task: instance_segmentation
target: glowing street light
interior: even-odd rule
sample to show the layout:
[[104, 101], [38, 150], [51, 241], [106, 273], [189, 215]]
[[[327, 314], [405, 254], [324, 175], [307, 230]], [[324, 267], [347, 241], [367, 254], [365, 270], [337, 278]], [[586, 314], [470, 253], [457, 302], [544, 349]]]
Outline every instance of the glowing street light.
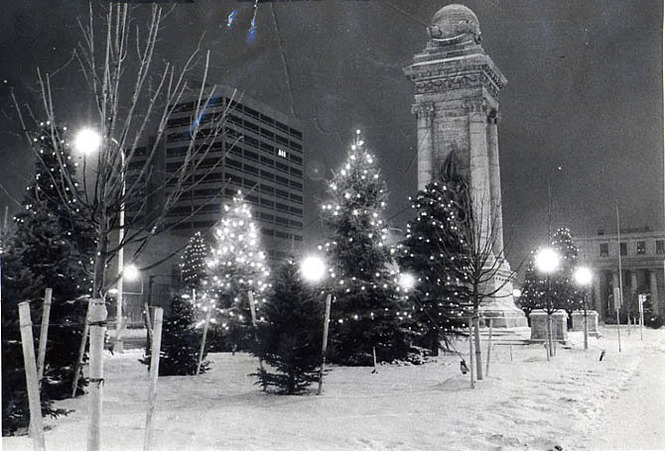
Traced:
[[326, 270], [326, 266], [323, 260], [316, 256], [309, 256], [304, 259], [301, 263], [301, 272], [304, 278], [308, 281], [316, 283], [320, 281], [324, 278]]
[[592, 282], [593, 275], [590, 269], [585, 267], [580, 267], [575, 270], [574, 277], [577, 283], [582, 286], [587, 286]]
[[551, 248], [543, 248], [535, 255], [535, 264], [538, 270], [546, 275], [547, 279], [546, 301], [547, 313], [548, 356], [548, 361], [550, 356], [554, 355], [552, 331], [552, 312], [553, 314], [551, 298], [551, 280], [550, 275], [558, 269], [561, 257], [558, 252]]
[[86, 155], [92, 154], [98, 150], [101, 145], [102, 140], [100, 135], [95, 130], [88, 128], [84, 128], [78, 132], [74, 140], [74, 147], [79, 151]]
[[535, 258], [535, 263], [538, 270], [548, 275], [554, 272], [558, 269], [560, 262], [560, 255], [554, 249], [550, 248], [544, 248], [538, 252]]
[[575, 281], [582, 287], [583, 295], [584, 323], [584, 349], [587, 350], [588, 348], [588, 335], [587, 312], [587, 288], [590, 284], [592, 280], [593, 275], [590, 269], [585, 267], [580, 267], [575, 270], [574, 274]]
[[122, 276], [125, 280], [132, 281], [134, 281], [138, 279], [140, 275], [140, 271], [138, 269], [135, 265], [132, 264], [130, 265], [125, 266]]

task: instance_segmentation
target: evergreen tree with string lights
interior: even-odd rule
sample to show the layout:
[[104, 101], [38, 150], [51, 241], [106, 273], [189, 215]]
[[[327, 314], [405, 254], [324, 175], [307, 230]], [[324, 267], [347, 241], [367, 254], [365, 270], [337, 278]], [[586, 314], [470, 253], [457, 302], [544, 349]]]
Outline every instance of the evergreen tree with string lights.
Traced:
[[196, 232], [188, 241], [181, 258], [182, 279], [185, 287], [188, 291], [192, 293], [192, 299], [195, 303], [197, 292], [199, 292], [204, 282], [206, 273], [206, 268], [207, 248], [205, 240], [201, 232]]
[[[69, 214], [75, 208], [79, 191], [78, 182], [73, 181], [63, 197], [54, 188], [54, 183], [61, 178], [61, 162], [73, 176], [76, 169], [64, 128], [53, 127], [43, 123], [33, 139], [40, 146], [33, 180], [26, 189], [23, 204], [24, 210], [14, 216], [14, 227], [3, 252], [2, 285], [3, 292], [2, 325], [3, 435], [28, 424], [28, 410], [18, 316], [18, 302], [29, 300], [31, 304], [32, 320], [37, 325], [41, 320], [42, 301], [46, 287], [53, 291], [44, 375], [41, 387], [44, 414], [59, 413], [50, 406], [51, 400], [69, 397], [74, 374], [73, 367], [76, 361], [85, 317], [86, 305], [85, 296], [91, 291], [90, 274], [87, 268], [94, 249], [92, 229]], [[59, 135], [52, 140], [51, 132]]]
[[[566, 228], [558, 228], [551, 241], [551, 246], [561, 257], [558, 269], [550, 275], [550, 297], [551, 303], [548, 308], [552, 311], [559, 309], [565, 310], [570, 318], [573, 311], [583, 307], [583, 294], [575, 284], [573, 275], [578, 261], [579, 249], [575, 244], [570, 230]], [[535, 252], [532, 252], [526, 271], [520, 299], [520, 306], [527, 316], [532, 310], [537, 308], [548, 309], [547, 300], [548, 281], [546, 275], [540, 273], [535, 266]]]
[[374, 353], [379, 362], [405, 358], [409, 350], [407, 331], [410, 314], [398, 296], [395, 271], [391, 269], [393, 258], [391, 251], [386, 242], [387, 226], [383, 216], [386, 210], [388, 194], [385, 183], [380, 176], [375, 157], [366, 148], [358, 130], [356, 139], [347, 155], [347, 159], [340, 171], [335, 173], [328, 187], [329, 202], [322, 206], [322, 221], [329, 231], [328, 241], [322, 248], [327, 254], [330, 266], [330, 281], [334, 299], [331, 312], [330, 337], [329, 347], [331, 360], [338, 363], [352, 365], [372, 365]]
[[552, 282], [553, 291], [552, 295], [557, 301], [557, 305], [568, 313], [571, 319], [572, 312], [583, 307], [583, 298], [582, 293], [575, 284], [574, 276], [574, 272], [577, 266], [579, 254], [579, 249], [574, 243], [570, 229], [566, 228], [558, 228], [552, 239], [552, 247], [562, 256], [558, 270], [553, 275]]
[[250, 343], [254, 340], [252, 330], [252, 313], [250, 309], [250, 298], [254, 299], [256, 318], [260, 321], [262, 305], [265, 301], [265, 293], [269, 285], [268, 281], [269, 273], [265, 253], [262, 249], [259, 236], [259, 229], [253, 218], [251, 209], [240, 191], [233, 198], [231, 204], [224, 204], [222, 218], [213, 230], [214, 241], [206, 264], [207, 280], [206, 295], [215, 301], [214, 319], [223, 329], [234, 349], [248, 349]]
[[458, 206], [462, 201], [457, 184], [442, 180], [431, 182], [411, 200], [412, 208], [416, 210], [416, 215], [407, 225], [406, 238], [398, 245], [397, 259], [401, 270], [412, 273], [417, 280], [412, 296], [417, 314], [418, 331], [424, 335], [422, 344], [430, 348], [433, 355], [438, 355], [440, 334], [450, 334], [462, 328], [471, 312], [469, 296], [469, 286], [464, 267], [468, 252], [463, 223]]

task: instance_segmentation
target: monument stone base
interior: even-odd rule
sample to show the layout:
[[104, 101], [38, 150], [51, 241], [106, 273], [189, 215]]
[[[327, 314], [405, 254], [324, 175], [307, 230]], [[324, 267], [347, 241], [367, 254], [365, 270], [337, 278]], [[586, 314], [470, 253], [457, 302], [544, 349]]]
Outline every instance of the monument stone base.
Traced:
[[491, 319], [492, 326], [496, 328], [522, 328], [528, 326], [527, 319], [523, 311], [516, 306], [513, 297], [513, 284], [509, 279], [512, 274], [506, 262], [489, 283], [493, 285], [485, 289], [486, 292], [493, 292], [500, 286], [499, 290], [493, 297], [485, 299], [480, 306], [481, 315], [485, 318], [485, 323], [488, 327]]
[[[598, 312], [594, 310], [587, 310], [587, 328], [589, 336], [599, 337], [600, 335], [598, 328]], [[580, 310], [575, 310], [572, 314], [573, 331], [584, 331], [584, 311]]]
[[[529, 316], [531, 323], [531, 341], [547, 341], [547, 328], [548, 316], [546, 311], [542, 309], [536, 309], [531, 312]], [[552, 338], [558, 342], [566, 342], [568, 339], [567, 323], [568, 315], [564, 310], [557, 310], [552, 315]]]

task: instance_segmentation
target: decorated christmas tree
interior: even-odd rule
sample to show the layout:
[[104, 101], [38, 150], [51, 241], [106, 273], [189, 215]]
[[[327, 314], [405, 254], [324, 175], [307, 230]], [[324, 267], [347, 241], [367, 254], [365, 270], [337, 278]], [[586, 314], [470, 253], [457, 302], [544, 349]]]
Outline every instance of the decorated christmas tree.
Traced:
[[[569, 228], [559, 228], [551, 239], [551, 247], [560, 255], [560, 261], [557, 270], [549, 276], [549, 282], [546, 275], [541, 273], [535, 266], [535, 252], [532, 253], [527, 265], [524, 282], [520, 298], [520, 306], [527, 315], [534, 309], [544, 309], [552, 312], [558, 309], [566, 310], [570, 316], [574, 310], [582, 307], [583, 299], [582, 292], [576, 287], [573, 275], [577, 262], [579, 250], [574, 243]], [[549, 301], [547, 295], [549, 285]]]
[[195, 300], [197, 294], [200, 290], [205, 278], [206, 270], [207, 246], [201, 232], [196, 232], [189, 240], [181, 257], [182, 280], [186, 289], [192, 293], [192, 298]]
[[[86, 266], [91, 258], [93, 246], [90, 229], [69, 214], [75, 208], [79, 187], [75, 181], [63, 197], [53, 188], [53, 182], [61, 176], [59, 160], [65, 163], [72, 174], [76, 171], [65, 136], [66, 129], [52, 128], [58, 135], [56, 140], [50, 139], [51, 127], [43, 123], [40, 132], [34, 139], [40, 148], [33, 182], [27, 187], [23, 203], [24, 210], [14, 217], [14, 228], [7, 241], [3, 254], [2, 282], [3, 296], [2, 316], [3, 388], [3, 433], [8, 433], [27, 424], [27, 402], [18, 317], [18, 302], [31, 301], [32, 323], [39, 324], [41, 320], [42, 299], [46, 288], [53, 289], [44, 375], [41, 387], [42, 400], [61, 399], [70, 395], [74, 375], [73, 366], [77, 360], [87, 302], [82, 297], [90, 291], [90, 278]], [[46, 406], [45, 413], [53, 412]]]
[[[259, 229], [255, 223], [250, 206], [244, 200], [242, 195], [239, 191], [230, 205], [225, 204], [221, 219], [214, 229], [214, 242], [207, 261], [207, 298], [213, 300], [215, 310], [213, 318], [227, 332], [227, 337], [234, 348], [247, 349], [247, 344], [254, 340], [252, 330], [252, 316], [259, 320], [262, 315], [261, 308], [265, 301], [264, 293], [268, 286], [269, 271], [259, 237]], [[250, 299], [253, 299], [254, 314], [250, 308]]]
[[573, 311], [582, 308], [583, 304], [583, 298], [582, 293], [575, 284], [574, 273], [578, 263], [579, 248], [574, 244], [571, 232], [568, 228], [558, 228], [552, 239], [552, 246], [562, 257], [560, 262], [559, 269], [553, 274], [552, 281], [552, 296], [556, 301], [556, 305], [560, 308], [566, 310], [570, 319]]
[[304, 284], [298, 267], [291, 261], [287, 261], [280, 269], [273, 287], [272, 294], [264, 309], [265, 321], [260, 323], [258, 332], [258, 346], [254, 353], [267, 364], [255, 374], [262, 386], [273, 386], [281, 394], [294, 394], [304, 391], [310, 384], [318, 379], [318, 369], [321, 362], [321, 344], [323, 324], [323, 305], [320, 295]]
[[417, 279], [412, 297], [416, 308], [419, 331], [425, 335], [424, 345], [429, 347], [434, 355], [438, 354], [440, 334], [447, 334], [459, 329], [465, 324], [470, 313], [469, 287], [464, 269], [467, 252], [467, 245], [463, 231], [464, 226], [459, 213], [459, 194], [454, 184], [443, 181], [435, 181], [430, 183], [412, 199], [412, 206], [416, 211], [415, 218], [408, 223], [405, 240], [399, 245], [397, 259], [401, 270], [413, 274]]
[[[194, 306], [189, 300], [177, 296], [172, 299], [170, 308], [165, 317], [163, 325], [159, 371], [159, 376], [182, 375], [195, 375], [197, 367], [201, 336], [200, 330], [196, 328], [196, 310]], [[151, 355], [147, 355], [140, 361], [150, 368]], [[200, 372], [205, 372], [209, 363], [203, 360]]]
[[408, 352], [405, 327], [408, 323], [411, 312], [407, 311], [398, 296], [395, 283], [396, 273], [391, 268], [393, 260], [389, 247], [386, 243], [387, 226], [383, 218], [388, 195], [385, 183], [380, 176], [375, 157], [367, 150], [358, 133], [358, 137], [348, 153], [346, 161], [341, 170], [334, 175], [328, 189], [330, 201], [323, 206], [322, 219], [329, 231], [329, 239], [323, 248], [327, 254], [330, 266], [330, 281], [334, 299], [332, 307], [329, 345], [331, 360], [338, 363], [354, 365], [368, 365], [372, 363], [374, 353], [378, 361], [388, 361], [404, 358]]

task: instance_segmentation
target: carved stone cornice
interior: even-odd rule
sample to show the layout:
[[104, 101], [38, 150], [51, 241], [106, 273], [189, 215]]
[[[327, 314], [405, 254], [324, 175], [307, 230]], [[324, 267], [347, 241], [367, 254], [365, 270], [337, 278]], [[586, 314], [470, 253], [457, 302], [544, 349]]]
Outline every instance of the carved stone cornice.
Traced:
[[467, 73], [447, 77], [435, 78], [414, 82], [415, 90], [416, 94], [434, 93], [443, 92], [451, 90], [463, 88], [484, 87], [488, 90], [491, 95], [498, 98], [499, 93], [499, 89], [485, 73]]
[[424, 118], [428, 119], [434, 117], [435, 113], [435, 106], [433, 102], [423, 102], [412, 105], [412, 113], [416, 115], [417, 119]]
[[474, 87], [485, 87], [491, 95], [497, 98], [501, 89], [505, 86], [505, 77], [497, 71], [493, 64], [480, 64], [476, 61], [468, 65], [460, 61], [450, 62], [444, 59], [425, 64], [407, 66], [404, 71], [408, 78], [414, 83], [416, 94], [435, 93], [454, 89]]

